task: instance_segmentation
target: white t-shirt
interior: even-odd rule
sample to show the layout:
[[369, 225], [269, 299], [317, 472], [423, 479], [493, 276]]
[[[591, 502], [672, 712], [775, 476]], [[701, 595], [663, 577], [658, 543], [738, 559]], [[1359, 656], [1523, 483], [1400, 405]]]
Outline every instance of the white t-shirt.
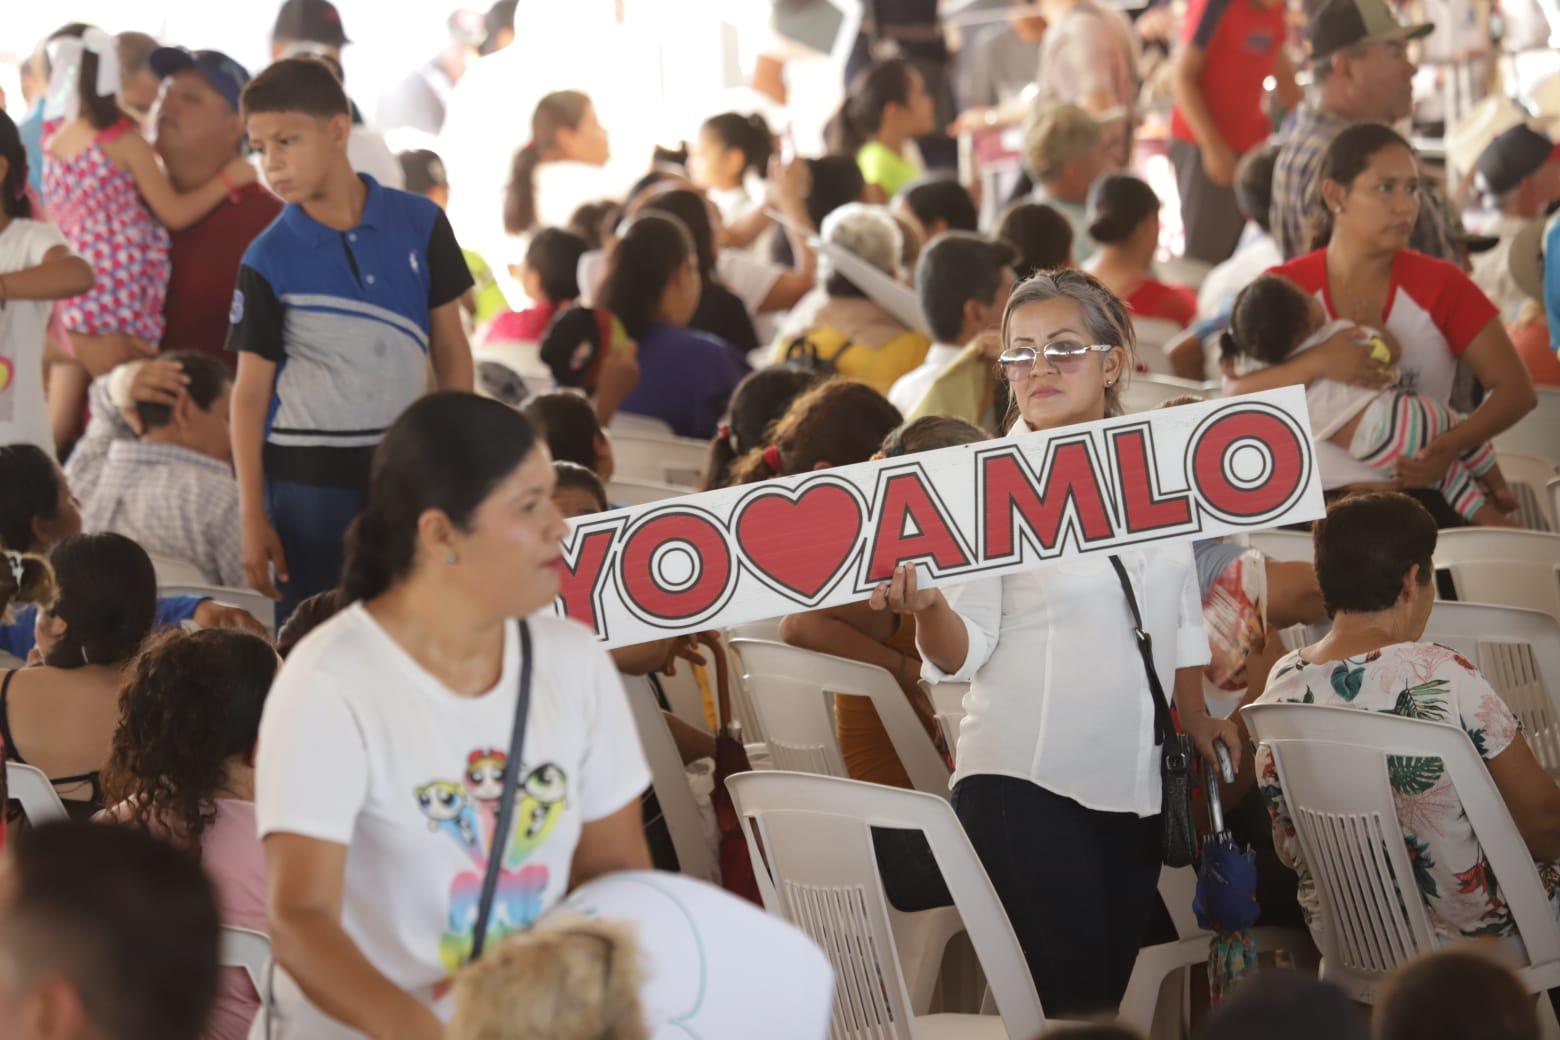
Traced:
[[[42, 364], [45, 335], [53, 300], [6, 300], [0, 307], [0, 444], [25, 443], [36, 444], [52, 457], [56, 449], [45, 403]], [[70, 248], [54, 224], [21, 218], [13, 219], [0, 235], [0, 275], [15, 272], [39, 265], [50, 250], [56, 247]]]
[[[467, 959], [497, 808], [518, 690], [520, 656], [517, 624], [506, 631], [502, 673], [493, 689], [477, 697], [458, 697], [427, 672], [386, 633], [361, 604], [354, 604], [299, 644], [274, 684], [262, 718], [257, 763], [256, 807], [260, 835], [284, 831], [349, 846], [343, 888], [342, 925], [379, 972], [441, 1013], [449, 979]], [[492, 914], [488, 941], [528, 925], [562, 898], [583, 824], [606, 817], [636, 799], [651, 779], [617, 672], [590, 632], [574, 622], [542, 614], [530, 619], [535, 661], [514, 828]], [[276, 1008], [289, 1036], [330, 1035], [294, 985], [278, 979]]]
[[962, 353], [963, 348], [956, 345], [936, 343], [930, 347], [921, 365], [897, 379], [891, 387], [887, 397], [905, 416], [914, 410], [939, 376]]

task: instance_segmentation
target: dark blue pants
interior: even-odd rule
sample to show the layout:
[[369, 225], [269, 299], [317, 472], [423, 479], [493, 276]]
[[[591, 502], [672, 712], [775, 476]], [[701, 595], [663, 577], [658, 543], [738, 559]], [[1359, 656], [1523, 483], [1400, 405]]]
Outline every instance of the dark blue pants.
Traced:
[[273, 481], [266, 486], [266, 511], [280, 539], [290, 580], [277, 583], [281, 598], [275, 611], [278, 629], [300, 602], [315, 594], [336, 587], [340, 580], [343, 560], [343, 540], [347, 527], [363, 506], [364, 494], [360, 489]]
[[1156, 905], [1161, 856], [1159, 818], [1092, 810], [1026, 780], [1000, 775], [975, 775], [961, 780], [952, 791], [952, 803], [1010, 918], [1048, 1017], [1117, 1010]]

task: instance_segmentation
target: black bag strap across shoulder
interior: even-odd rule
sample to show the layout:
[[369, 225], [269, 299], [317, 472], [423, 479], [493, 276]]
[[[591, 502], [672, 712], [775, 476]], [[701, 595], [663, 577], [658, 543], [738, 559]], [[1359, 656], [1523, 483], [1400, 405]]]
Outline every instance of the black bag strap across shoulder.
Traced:
[[1143, 663], [1154, 704], [1156, 737], [1157, 743], [1164, 745], [1169, 737], [1175, 734], [1176, 730], [1170, 708], [1154, 663], [1151, 637], [1144, 627], [1140, 610], [1127, 572], [1119, 557], [1112, 555], [1110, 560], [1123, 590], [1133, 620], [1133, 631]]
[[476, 961], [482, 953], [505, 851], [508, 847], [519, 783], [521, 779], [521, 759], [528, 718], [533, 657], [530, 631], [527, 620], [519, 621], [520, 650], [521, 656], [519, 686], [510, 744], [503, 775], [503, 791], [488, 858], [475, 925], [470, 960]]

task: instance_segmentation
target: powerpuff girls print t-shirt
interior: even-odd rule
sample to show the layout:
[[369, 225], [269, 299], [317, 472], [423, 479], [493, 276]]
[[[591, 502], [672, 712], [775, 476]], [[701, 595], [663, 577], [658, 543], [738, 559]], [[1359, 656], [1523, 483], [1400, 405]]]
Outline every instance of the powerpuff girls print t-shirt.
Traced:
[[268, 698], [260, 732], [256, 804], [260, 834], [287, 832], [349, 846], [343, 887], [343, 926], [372, 963], [388, 978], [438, 1010], [451, 976], [468, 960], [484, 871], [495, 840], [502, 845], [503, 863], [487, 941], [525, 927], [564, 896], [582, 824], [608, 816], [638, 798], [650, 779], [618, 674], [587, 628], [549, 615], [530, 619], [534, 661], [530, 705], [512, 833], [504, 838], [494, 835], [519, 683], [519, 626], [507, 627], [501, 679], [483, 696], [455, 696], [402, 649], [358, 603], [310, 635], [290, 655]]

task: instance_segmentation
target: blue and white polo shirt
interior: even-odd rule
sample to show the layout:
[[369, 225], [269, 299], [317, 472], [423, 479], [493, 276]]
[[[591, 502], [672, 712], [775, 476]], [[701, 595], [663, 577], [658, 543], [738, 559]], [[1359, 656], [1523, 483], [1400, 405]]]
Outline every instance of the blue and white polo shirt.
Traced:
[[319, 485], [360, 487], [366, 485], [372, 450], [401, 411], [427, 391], [431, 310], [455, 300], [474, 283], [443, 210], [427, 198], [384, 187], [361, 173], [367, 192], [361, 221], [352, 230], [335, 230], [312, 219], [298, 204], [290, 204], [244, 253], [231, 310], [227, 348], [257, 355], [278, 364], [265, 433], [264, 466], [267, 479]]

